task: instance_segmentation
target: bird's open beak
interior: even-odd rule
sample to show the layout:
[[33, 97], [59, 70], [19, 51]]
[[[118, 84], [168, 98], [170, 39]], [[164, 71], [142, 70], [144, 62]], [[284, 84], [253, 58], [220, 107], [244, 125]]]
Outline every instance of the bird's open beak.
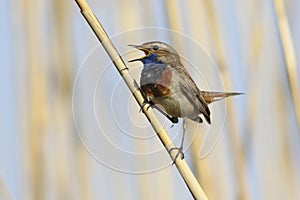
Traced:
[[150, 53], [148, 50], [138, 45], [127, 45], [134, 48], [135, 48], [144, 52], [145, 53], [145, 57], [144, 55], [143, 57], [131, 60], [127, 61], [130, 62], [140, 61], [144, 58], [147, 57]]

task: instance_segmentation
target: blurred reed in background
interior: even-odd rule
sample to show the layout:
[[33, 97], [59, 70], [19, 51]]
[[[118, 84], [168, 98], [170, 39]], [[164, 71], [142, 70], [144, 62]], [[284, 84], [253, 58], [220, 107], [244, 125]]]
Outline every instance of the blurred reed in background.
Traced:
[[[215, 61], [224, 83], [224, 90], [245, 92], [243, 96], [226, 100], [226, 121], [220, 139], [213, 151], [204, 159], [199, 159], [199, 147], [203, 140], [205, 125], [198, 127], [199, 132], [186, 156], [209, 199], [300, 199], [300, 178], [299, 113], [299, 68], [296, 62], [299, 58], [300, 40], [299, 1], [293, 0], [284, 2], [279, 0], [269, 1], [195, 1], [140, 1], [136, 0], [120, 1], [92, 1], [87, 1], [110, 36], [115, 36], [124, 33], [127, 38], [121, 41], [116, 39], [116, 46], [124, 51], [127, 44], [146, 42], [147, 37], [136, 32], [127, 36], [124, 32], [138, 28], [153, 27], [171, 29], [187, 36], [203, 47]], [[3, 77], [13, 72], [12, 80], [2, 78], [3, 94], [1, 106], [2, 110], [11, 109], [15, 117], [7, 118], [6, 111], [1, 114], [3, 131], [0, 136], [0, 199], [7, 199], [191, 199], [189, 192], [174, 168], [170, 166], [150, 173], [125, 173], [106, 166], [97, 161], [97, 155], [87, 151], [74, 126], [72, 108], [72, 86], [79, 67], [88, 54], [98, 43], [79, 11], [74, 1], [45, 0], [35, 1], [31, 0], [13, 1], [4, 0], [6, 5], [0, 9], [10, 14], [1, 21], [1, 38], [5, 44], [0, 47], [3, 57]], [[91, 72], [81, 86], [82, 102], [79, 106], [87, 115], [80, 116], [80, 124], [88, 131], [98, 134], [99, 130], [92, 127], [85, 107], [85, 90], [90, 90], [89, 80], [97, 70]], [[181, 52], [197, 57], [197, 52], [190, 52], [186, 43], [171, 35], [158, 35], [152, 35], [153, 40], [166, 40]], [[134, 132], [141, 130], [134, 125], [145, 121], [133, 102], [128, 109], [137, 110], [130, 119], [124, 119], [124, 123]], [[157, 161], [141, 162], [137, 160], [127, 160], [109, 152], [104, 152], [110, 157], [129, 166], [151, 167]], [[151, 148], [146, 141], [133, 140], [129, 143], [122, 141], [129, 151], [146, 152]], [[99, 68], [107, 66], [108, 59], [104, 52], [99, 57], [101, 61], [93, 64]], [[216, 74], [209, 74], [199, 60], [198, 68], [207, 78], [216, 79]], [[95, 141], [95, 146], [105, 147], [107, 141]], [[109, 89], [101, 91], [101, 96], [106, 97]], [[212, 104], [214, 115], [224, 114], [217, 111]], [[9, 94], [12, 90], [15, 94], [17, 101]], [[12, 101], [16, 101], [17, 105], [8, 104]], [[111, 79], [107, 84], [112, 84], [115, 79]], [[5, 40], [11, 41], [8, 47]], [[194, 79], [201, 79], [195, 75]]]

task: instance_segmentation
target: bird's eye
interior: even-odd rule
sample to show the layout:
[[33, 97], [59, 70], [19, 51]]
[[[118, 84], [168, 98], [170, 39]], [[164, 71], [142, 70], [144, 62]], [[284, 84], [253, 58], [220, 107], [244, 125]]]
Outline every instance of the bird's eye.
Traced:
[[154, 45], [153, 48], [153, 50], [158, 50], [160, 48], [156, 45]]

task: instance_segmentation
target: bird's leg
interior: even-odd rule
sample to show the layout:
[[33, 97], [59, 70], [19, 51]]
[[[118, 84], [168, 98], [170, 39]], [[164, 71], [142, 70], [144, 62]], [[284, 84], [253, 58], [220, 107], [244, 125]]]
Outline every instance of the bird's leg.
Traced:
[[[184, 118], [183, 125], [183, 132], [181, 142], [180, 149], [183, 151], [183, 147], [185, 137], [186, 129], [186, 122]], [[182, 157], [184, 158], [184, 154]], [[183, 153], [182, 151], [182, 155]]]
[[177, 153], [173, 161], [172, 165], [176, 163], [175, 162], [179, 155], [181, 155], [181, 159], [184, 159], [183, 147], [185, 135], [186, 129], [186, 122], [184, 118], [183, 127], [183, 131], [180, 147], [178, 148], [179, 147], [174, 147], [169, 150], [169, 153], [170, 155], [173, 150], [177, 150]]

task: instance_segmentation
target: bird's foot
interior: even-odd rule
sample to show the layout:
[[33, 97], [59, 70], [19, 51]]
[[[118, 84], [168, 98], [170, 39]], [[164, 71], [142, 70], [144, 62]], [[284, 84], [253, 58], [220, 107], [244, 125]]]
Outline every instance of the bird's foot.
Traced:
[[144, 101], [142, 104], [139, 112], [143, 111], [144, 107], [147, 106], [146, 109], [147, 112], [149, 108], [153, 106], [153, 103], [152, 102]]
[[168, 150], [168, 151], [171, 156], [171, 152], [175, 150], [177, 150], [177, 152], [173, 160], [172, 166], [173, 165], [174, 165], [176, 160], [179, 156], [180, 155], [181, 155], [181, 159], [185, 159], [184, 158], [183, 148], [181, 147], [177, 148], [179, 147], [174, 147]]

